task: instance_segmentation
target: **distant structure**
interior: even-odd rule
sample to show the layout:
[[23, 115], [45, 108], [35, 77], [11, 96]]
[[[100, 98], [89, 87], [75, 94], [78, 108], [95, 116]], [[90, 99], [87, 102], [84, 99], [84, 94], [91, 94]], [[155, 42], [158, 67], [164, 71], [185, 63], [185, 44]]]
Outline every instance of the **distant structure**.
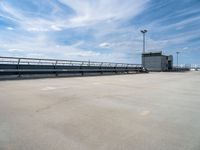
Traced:
[[162, 51], [158, 51], [160, 52], [148, 52], [142, 53], [142, 61], [143, 67], [150, 71], [169, 71], [173, 69], [173, 57], [172, 55], [166, 56], [168, 55], [164, 55], [163, 56]]

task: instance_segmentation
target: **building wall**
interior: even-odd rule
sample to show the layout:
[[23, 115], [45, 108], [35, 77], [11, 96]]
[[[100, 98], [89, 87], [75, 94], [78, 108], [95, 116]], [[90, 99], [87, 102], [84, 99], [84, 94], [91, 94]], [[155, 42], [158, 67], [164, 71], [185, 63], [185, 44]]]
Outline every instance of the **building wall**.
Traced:
[[173, 56], [171, 55], [169, 55], [168, 60], [169, 65], [169, 69], [172, 70], [173, 68]]
[[142, 56], [142, 63], [144, 67], [150, 71], [167, 71], [172, 70], [173, 66], [173, 57], [172, 55], [166, 56], [167, 55], [162, 55], [162, 54], [161, 50], [160, 52], [153, 52], [143, 53]]
[[162, 56], [144, 56], [146, 57], [142, 57], [142, 62], [143, 66], [149, 70], [150, 71], [162, 71]]
[[161, 64], [162, 66], [161, 71], [167, 71], [168, 69], [168, 57], [166, 56], [162, 56], [162, 60]]

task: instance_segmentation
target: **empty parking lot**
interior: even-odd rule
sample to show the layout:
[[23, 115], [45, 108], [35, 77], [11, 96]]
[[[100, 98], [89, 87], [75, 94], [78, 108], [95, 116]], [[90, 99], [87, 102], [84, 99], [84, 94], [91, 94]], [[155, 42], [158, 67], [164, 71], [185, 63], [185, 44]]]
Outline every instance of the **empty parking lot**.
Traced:
[[159, 73], [106, 76], [63, 78], [53, 78], [47, 79], [0, 81], [0, 150], [200, 150], [200, 72], [188, 72], [186, 73]]

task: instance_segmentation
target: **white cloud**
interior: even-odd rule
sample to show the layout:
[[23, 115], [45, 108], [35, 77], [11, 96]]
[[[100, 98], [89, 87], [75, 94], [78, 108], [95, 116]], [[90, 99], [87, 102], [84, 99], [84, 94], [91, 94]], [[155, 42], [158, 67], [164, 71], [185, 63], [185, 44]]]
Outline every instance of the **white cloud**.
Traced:
[[99, 44], [99, 47], [104, 48], [110, 48], [111, 46], [111, 44], [109, 43], [103, 43]]
[[190, 48], [188, 47], [184, 47], [183, 50], [188, 50]]
[[61, 31], [62, 29], [62, 28], [56, 25], [51, 25], [51, 28], [56, 31]]
[[[31, 17], [29, 13], [18, 8], [5, 1], [0, 4], [0, 8], [3, 12], [1, 15], [15, 22], [19, 27], [20, 31], [3, 37], [0, 36], [0, 48], [4, 49], [17, 53], [20, 49], [24, 50], [22, 55], [27, 56], [33, 56], [44, 57], [44, 56], [68, 59], [86, 60], [113, 61], [119, 62], [120, 61], [129, 61], [126, 57], [126, 52], [134, 51], [134, 48], [138, 50], [140, 46], [138, 38], [139, 34], [137, 28], [123, 28], [121, 24], [134, 17], [144, 10], [148, 0], [130, 0], [125, 1], [117, 0], [109, 0], [93, 1], [87, 0], [83, 1], [77, 0], [58, 0], [72, 9], [73, 9], [74, 13], [65, 17], [65, 14], [60, 15], [59, 17], [54, 14], [46, 14], [45, 18], [43, 13], [43, 15], [36, 17]], [[87, 35], [91, 35], [93, 39], [84, 41], [85, 39], [81, 41], [75, 41], [74, 44], [68, 45], [63, 45], [55, 40], [54, 36], [60, 36], [54, 34], [48, 35], [54, 31], [61, 31], [65, 29], [72, 29], [76, 31], [80, 31], [80, 35], [89, 29]], [[93, 51], [93, 47], [107, 48], [112, 47], [113, 50], [106, 53], [99, 51]], [[53, 2], [52, 4], [55, 9], [53, 12], [57, 12], [58, 7]], [[25, 30], [28, 32], [21, 32]]]
[[15, 29], [11, 27], [7, 27], [8, 30], [13, 30]]
[[7, 50], [10, 52], [23, 52], [23, 50], [19, 49], [12, 48]]
[[[122, 24], [131, 18], [133, 18], [143, 11], [146, 7], [148, 3], [148, 0], [128, 0], [124, 1], [118, 0], [101, 0], [97, 1], [85, 0], [84, 1], [78, 0], [58, 0], [63, 4], [70, 7], [75, 12], [71, 15], [61, 14], [58, 16], [54, 14], [56, 12], [60, 12], [59, 7], [51, 1], [51, 6], [52, 4], [54, 13], [43, 15], [38, 15], [38, 17], [31, 17], [30, 14], [4, 1], [0, 3], [0, 8], [2, 11], [1, 16], [8, 18], [18, 24], [20, 29], [26, 30], [31, 33], [22, 33], [16, 31], [16, 35], [5, 35], [8, 33], [3, 32], [4, 37], [0, 37], [0, 48], [6, 49], [10, 52], [16, 53], [23, 49], [24, 55], [30, 55], [34, 54], [35, 57], [38, 52], [39, 56], [57, 57], [59, 58], [88, 60], [89, 59], [111, 61], [125, 61], [126, 55], [128, 53], [139, 53], [142, 46], [142, 38], [138, 28], [133, 25], [132, 27], [123, 27]], [[188, 33], [186, 37], [183, 33], [160, 39], [154, 40], [147, 36], [147, 49], [162, 49], [168, 45], [173, 44], [181, 44], [194, 37], [194, 33]], [[70, 45], [63, 45], [58, 42], [54, 36], [60, 36], [53, 34], [48, 35], [48, 33], [65, 30], [66, 29], [72, 29], [81, 35], [89, 29], [88, 33], [85, 34], [92, 36], [92, 40], [79, 39]], [[154, 29], [161, 31], [165, 31], [166, 29], [179, 28], [198, 20], [200, 17], [194, 17], [166, 26], [160, 26], [159, 21], [163, 21], [163, 19], [160, 20], [151, 24], [146, 25], [152, 33]], [[99, 51], [95, 51], [91, 48], [112, 48], [112, 50], [109, 49], [106, 54]], [[8, 27], [7, 30], [13, 30], [13, 27]], [[66, 41], [71, 39], [66, 39]]]
[[[58, 31], [62, 30], [64, 28], [71, 28], [85, 26], [90, 26], [99, 23], [107, 21], [108, 22], [115, 20], [126, 19], [135, 16], [145, 9], [145, 5], [149, 0], [142, 0], [144, 1], [136, 0], [129, 0], [125, 1], [117, 0], [109, 0], [94, 1], [86, 0], [82, 1], [78, 0], [58, 0], [63, 4], [70, 7], [74, 10], [75, 14], [69, 16], [62, 14], [63, 17], [61, 18], [54, 14], [48, 14], [47, 13], [48, 17], [40, 17], [36, 18], [30, 16], [28, 12], [22, 11], [22, 10], [11, 5], [5, 1], [0, 2], [0, 9], [4, 12], [0, 15], [9, 18], [18, 23], [25, 29], [29, 31], [49, 31], [53, 30]], [[53, 12], [57, 11], [58, 7], [56, 3], [50, 3], [53, 7]]]
[[74, 10], [76, 15], [73, 16], [69, 21], [72, 27], [73, 26], [82, 26], [86, 25], [93, 24], [103, 21], [108, 21], [108, 22], [113, 20], [126, 19], [130, 17], [133, 17], [140, 13], [145, 8], [144, 5], [149, 1], [147, 0], [142, 0], [144, 1], [136, 0], [129, 0], [125, 1], [117, 0], [108, 0], [94, 1], [86, 0], [82, 1], [78, 0], [58, 0], [61, 2], [72, 8]]
[[[5, 44], [6, 42], [5, 41], [7, 40], [0, 40], [0, 49], [5, 50], [7, 50], [11, 56], [19, 56], [20, 53], [20, 57], [26, 57], [47, 58], [65, 59], [74, 60], [82, 60], [89, 61], [87, 60], [94, 61], [104, 61], [109, 62], [107, 61], [118, 62], [127, 62], [126, 54], [124, 53], [115, 51], [111, 52], [107, 52], [93, 51], [88, 49], [84, 49], [78, 48], [79, 46], [80, 45], [85, 43], [82, 41], [76, 43], [71, 45], [59, 45], [50, 39], [42, 36], [39, 36], [34, 38], [30, 37], [29, 38], [25, 37], [21, 37], [11, 44]], [[15, 36], [12, 37], [15, 38]]]
[[185, 27], [186, 25], [196, 22], [200, 20], [200, 16], [196, 16], [194, 17], [190, 17], [192, 18], [185, 19], [179, 22], [177, 22], [173, 24], [171, 24], [165, 27], [166, 28], [172, 28], [181, 29]]

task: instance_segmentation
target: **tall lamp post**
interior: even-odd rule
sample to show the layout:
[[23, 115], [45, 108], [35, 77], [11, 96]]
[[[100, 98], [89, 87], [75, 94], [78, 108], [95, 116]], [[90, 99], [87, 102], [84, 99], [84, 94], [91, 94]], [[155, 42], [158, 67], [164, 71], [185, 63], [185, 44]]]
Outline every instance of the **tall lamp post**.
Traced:
[[145, 35], [147, 32], [146, 28], [145, 30], [141, 30], [141, 32], [143, 35], [143, 53], [145, 53]]
[[179, 63], [178, 56], [180, 53], [181, 52], [176, 52], [177, 56], [177, 70], [178, 68]]
[[145, 35], [147, 32], [147, 30], [145, 29], [143, 30], [141, 30], [141, 32], [143, 35], [143, 49], [142, 60], [142, 64], [144, 68], [146, 68], [145, 61], [145, 55], [144, 57], [145, 49]]

